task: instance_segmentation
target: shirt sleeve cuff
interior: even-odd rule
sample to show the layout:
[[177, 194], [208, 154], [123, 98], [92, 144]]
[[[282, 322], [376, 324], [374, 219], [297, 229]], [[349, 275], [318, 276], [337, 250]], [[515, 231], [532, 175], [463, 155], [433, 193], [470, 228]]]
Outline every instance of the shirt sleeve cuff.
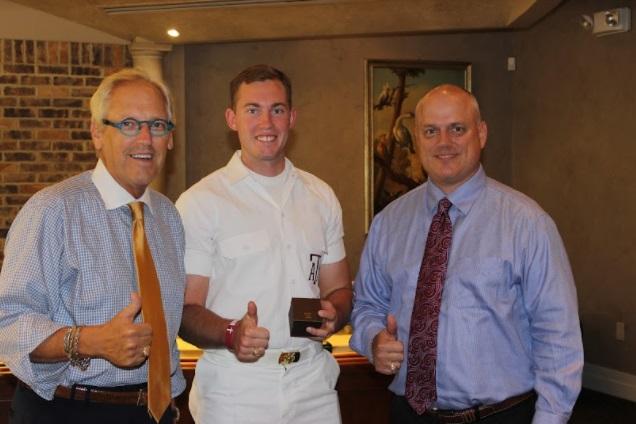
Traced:
[[329, 246], [328, 247], [327, 252], [322, 258], [322, 264], [328, 264], [335, 263], [343, 259], [346, 255], [344, 243], [342, 237], [337, 242]]
[[195, 250], [186, 249], [185, 256], [185, 266], [186, 274], [199, 275], [209, 277], [211, 276], [211, 259], [208, 254], [203, 253]]
[[384, 329], [384, 324], [377, 322], [372, 322], [367, 324], [364, 328], [360, 328], [358, 329], [354, 327], [354, 331], [350, 341], [350, 347], [357, 352], [367, 358], [373, 364], [373, 358], [372, 343], [376, 335]]

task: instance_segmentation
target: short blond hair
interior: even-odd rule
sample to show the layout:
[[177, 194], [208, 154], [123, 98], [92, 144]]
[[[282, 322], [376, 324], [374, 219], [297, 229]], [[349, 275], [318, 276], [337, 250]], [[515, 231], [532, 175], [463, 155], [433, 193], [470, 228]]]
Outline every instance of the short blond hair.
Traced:
[[102, 81], [91, 98], [90, 102], [91, 120], [98, 125], [102, 125], [102, 121], [106, 116], [113, 90], [118, 86], [126, 82], [144, 81], [152, 85], [161, 93], [169, 120], [174, 123], [172, 97], [170, 91], [163, 81], [153, 79], [145, 72], [136, 68], [125, 68], [108, 76]]

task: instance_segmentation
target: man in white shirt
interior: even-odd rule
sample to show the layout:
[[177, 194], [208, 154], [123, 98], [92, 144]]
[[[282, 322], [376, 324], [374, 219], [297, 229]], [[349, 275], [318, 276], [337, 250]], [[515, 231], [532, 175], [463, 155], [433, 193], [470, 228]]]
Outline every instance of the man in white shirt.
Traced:
[[[231, 106], [226, 111], [226, 122], [238, 135], [241, 147], [226, 166], [204, 178], [184, 193], [177, 203], [186, 231], [186, 294], [180, 336], [201, 348], [205, 351], [198, 363], [190, 397], [190, 411], [198, 423], [340, 423], [340, 416], [335, 385], [339, 372], [338, 364], [319, 342], [340, 329], [349, 319], [352, 295], [350, 278], [344, 250], [341, 207], [331, 188], [315, 176], [295, 168], [284, 156], [288, 135], [296, 120], [296, 111], [292, 108], [290, 80], [284, 73], [267, 65], [255, 65], [241, 72], [230, 84]], [[291, 337], [288, 313], [292, 298], [320, 298], [322, 327], [306, 329], [308, 337]]]

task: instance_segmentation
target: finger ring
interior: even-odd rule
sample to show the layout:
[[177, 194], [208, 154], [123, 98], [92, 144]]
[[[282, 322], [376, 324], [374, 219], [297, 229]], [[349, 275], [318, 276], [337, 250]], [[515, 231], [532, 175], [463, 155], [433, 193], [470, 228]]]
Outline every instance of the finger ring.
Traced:
[[150, 346], [145, 346], [142, 351], [144, 356], [148, 357], [150, 353]]
[[396, 364], [393, 362], [390, 363], [390, 368], [391, 372], [395, 372], [396, 370]]
[[253, 356], [259, 356], [259, 354], [257, 348], [253, 348], [253, 353], [252, 351]]

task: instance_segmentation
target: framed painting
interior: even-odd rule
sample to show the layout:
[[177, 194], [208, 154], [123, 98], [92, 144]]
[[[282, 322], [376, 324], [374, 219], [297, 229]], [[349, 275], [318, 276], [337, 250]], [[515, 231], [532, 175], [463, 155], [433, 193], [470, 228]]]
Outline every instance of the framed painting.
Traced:
[[373, 217], [389, 203], [424, 182], [427, 178], [416, 153], [416, 147], [413, 130], [415, 108], [418, 101], [427, 91], [440, 84], [449, 83], [457, 85], [471, 91], [471, 67], [470, 63], [446, 62], [366, 60], [366, 80], [367, 84], [365, 93], [366, 121], [365, 130], [366, 144], [365, 148], [366, 160], [365, 172], [366, 200], [366, 228], [368, 229]]

